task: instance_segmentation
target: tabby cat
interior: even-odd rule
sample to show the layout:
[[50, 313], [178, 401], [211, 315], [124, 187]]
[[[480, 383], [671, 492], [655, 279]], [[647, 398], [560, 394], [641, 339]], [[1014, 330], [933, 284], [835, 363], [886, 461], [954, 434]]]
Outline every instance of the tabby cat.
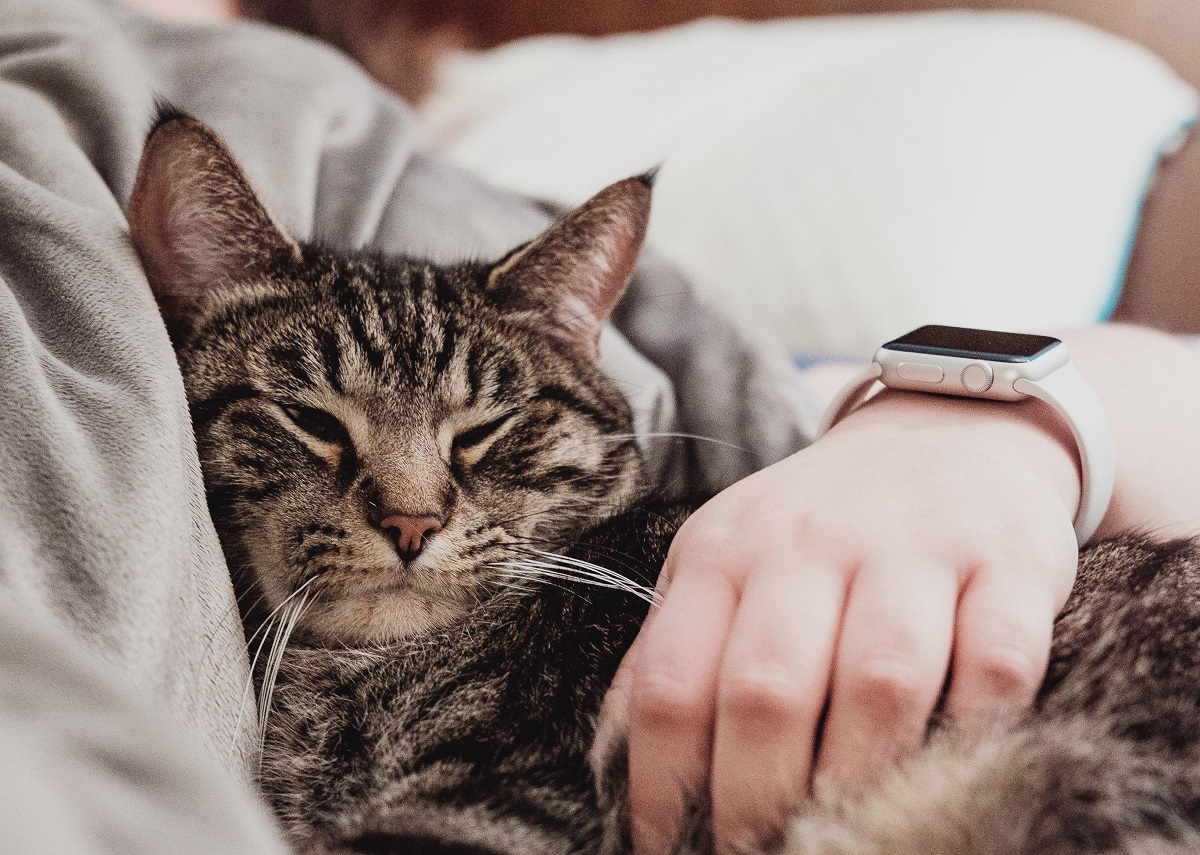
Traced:
[[[339, 252], [292, 240], [271, 218], [219, 137], [194, 119], [168, 111], [147, 141], [130, 209], [131, 232], [176, 347], [191, 406], [212, 511], [240, 595], [252, 650], [268, 652], [255, 671], [268, 702], [260, 780], [296, 850], [305, 853], [624, 853], [630, 851], [621, 750], [591, 765], [588, 753], [601, 696], [648, 608], [649, 587], [686, 508], [648, 497], [627, 403], [596, 365], [600, 327], [626, 285], [644, 234], [650, 203], [650, 180], [636, 177], [613, 185], [498, 262], [437, 266], [417, 259]], [[1131, 535], [1086, 549], [1075, 592], [1058, 621], [1052, 662], [1035, 709], [1022, 720], [972, 734], [934, 727], [927, 745], [858, 799], [807, 806], [775, 844], [796, 855], [1015, 855], [1019, 853], [1178, 853], [1200, 851], [1200, 557], [1190, 541], [1157, 544]], [[680, 834], [679, 853], [711, 851], [706, 811], [699, 799]]]

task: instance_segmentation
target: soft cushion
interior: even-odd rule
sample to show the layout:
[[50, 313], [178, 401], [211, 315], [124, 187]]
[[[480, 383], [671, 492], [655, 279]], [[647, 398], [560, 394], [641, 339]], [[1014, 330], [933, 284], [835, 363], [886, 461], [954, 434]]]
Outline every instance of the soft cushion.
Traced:
[[756, 24], [709, 21], [651, 34], [591, 40], [565, 37], [530, 39], [484, 54], [456, 54], [444, 64], [441, 86], [424, 111], [426, 142], [496, 183], [563, 204], [574, 204], [607, 183], [662, 163], [649, 241], [691, 272], [707, 294], [757, 326], [777, 330], [794, 350], [868, 355], [876, 344], [926, 322], [1021, 330], [1092, 323], [1111, 313], [1126, 268], [1144, 196], [1159, 159], [1178, 145], [1197, 112], [1197, 95], [1151, 53], [1099, 30], [1054, 16], [1019, 13], [945, 12], [782, 21]]

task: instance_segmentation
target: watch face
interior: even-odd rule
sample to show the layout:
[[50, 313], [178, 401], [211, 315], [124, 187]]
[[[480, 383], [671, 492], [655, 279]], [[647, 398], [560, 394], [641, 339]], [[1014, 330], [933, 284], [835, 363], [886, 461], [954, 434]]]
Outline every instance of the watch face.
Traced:
[[1046, 336], [992, 331], [947, 326], [928, 325], [919, 328], [895, 340], [882, 345], [884, 349], [895, 351], [930, 354], [1000, 362], [1026, 362], [1031, 361], [1061, 343], [1058, 339]]

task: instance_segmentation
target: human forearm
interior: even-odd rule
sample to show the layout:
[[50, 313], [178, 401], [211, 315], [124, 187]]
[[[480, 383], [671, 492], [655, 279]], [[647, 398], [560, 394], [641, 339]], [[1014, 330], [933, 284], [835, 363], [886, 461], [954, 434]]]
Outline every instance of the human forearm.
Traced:
[[1105, 536], [1133, 528], [1168, 536], [1200, 533], [1200, 354], [1172, 336], [1136, 326], [1108, 325], [1059, 333], [1071, 350], [1073, 361], [1099, 395], [1108, 414], [1113, 431], [1117, 464], [1117, 476], [1112, 501], [1097, 536]]
[[[664, 599], [643, 630], [606, 709], [628, 722], [631, 796], [635, 843], [642, 854], [665, 852], [686, 793], [708, 783], [717, 839], [725, 848], [760, 837], [810, 791], [854, 789], [922, 740], [935, 707], [966, 726], [1018, 711], [1032, 700], [1044, 677], [1054, 620], [1072, 588], [1078, 559], [1073, 518], [1080, 496], [1077, 448], [1063, 419], [1038, 399], [1009, 404], [885, 389], [810, 447], [730, 487], [697, 511], [676, 535], [658, 587]], [[1139, 329], [1110, 326], [1064, 333], [1077, 367], [1096, 390], [1110, 416], [1116, 443], [1116, 491], [1100, 536], [1133, 527], [1168, 534], [1200, 529], [1200, 357], [1167, 336]], [[832, 365], [810, 372], [813, 389], [832, 391], [844, 379]]]
[[[1148, 530], [1167, 535], [1200, 532], [1200, 352], [1169, 335], [1141, 327], [1111, 324], [1053, 333], [1067, 343], [1076, 365], [1101, 398], [1113, 429], [1117, 463], [1117, 475], [1112, 502], [1097, 536], [1104, 537], [1128, 529]], [[1073, 456], [1073, 443], [1064, 423], [1046, 406], [1036, 402], [1014, 406], [889, 391], [885, 394], [893, 400], [884, 408], [885, 398], [863, 409], [861, 418], [928, 422], [943, 428], [988, 423], [1026, 428], [1021, 443], [1030, 441], [1029, 428], [1037, 429]], [[828, 399], [858, 368], [825, 364], [807, 373], [817, 391]], [[1062, 466], [1047, 461], [1047, 471], [1061, 486]]]

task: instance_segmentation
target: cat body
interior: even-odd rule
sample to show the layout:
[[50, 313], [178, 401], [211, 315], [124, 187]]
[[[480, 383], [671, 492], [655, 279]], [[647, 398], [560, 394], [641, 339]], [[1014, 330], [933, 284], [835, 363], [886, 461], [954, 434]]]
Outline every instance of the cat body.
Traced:
[[[650, 181], [637, 177], [611, 186], [499, 261], [445, 266], [329, 250], [293, 241], [271, 218], [220, 139], [198, 121], [167, 111], [147, 141], [129, 213], [133, 238], [176, 346], [192, 410], [210, 505], [240, 596], [263, 702], [261, 784], [298, 851], [305, 853], [596, 853], [625, 855], [631, 851], [622, 749], [600, 759], [589, 755], [603, 693], [646, 613], [649, 590], [687, 508], [648, 497], [628, 404], [596, 364], [600, 329], [629, 278], [648, 221]], [[793, 855], [1051, 855], [1200, 852], [1200, 556], [1191, 541], [1160, 544], [1130, 535], [1085, 549], [1075, 590], [1058, 620], [1049, 674], [1030, 713], [973, 733], [935, 724], [926, 745], [860, 795], [806, 805], [770, 846]], [[677, 843], [678, 855], [706, 855], [713, 850], [706, 807], [699, 793]]]
[[[645, 610], [622, 591], [546, 588], [499, 600], [446, 633], [375, 652], [294, 648], [284, 661], [264, 752], [263, 783], [299, 852], [593, 853], [630, 854], [623, 755], [607, 757], [598, 782], [588, 759], [600, 699]], [[927, 744], [857, 798], [812, 804], [787, 826], [772, 849], [790, 855], [1160, 855], [1200, 851], [1200, 555], [1191, 541], [1162, 544], [1127, 536], [1085, 550], [1075, 591], [1057, 622], [1052, 663], [1034, 709], [1020, 720], [973, 732], [934, 729]], [[579, 545], [576, 554], [601, 564], [621, 554], [621, 564], [656, 568], [684, 511], [676, 506], [663, 514], [638, 510], [619, 515]], [[704, 803], [694, 804], [675, 855], [708, 855], [713, 851]]]
[[[264, 746], [261, 779], [265, 790], [299, 852], [510, 852], [530, 855], [597, 852], [601, 838], [601, 814], [588, 758], [601, 698], [646, 612], [647, 603], [623, 590], [593, 586], [541, 585], [504, 591], [451, 627], [383, 649], [362, 650], [293, 646], [282, 660]], [[636, 580], [649, 586], [685, 508], [651, 502], [617, 515], [587, 535], [568, 555], [591, 563], [615, 563]]]

